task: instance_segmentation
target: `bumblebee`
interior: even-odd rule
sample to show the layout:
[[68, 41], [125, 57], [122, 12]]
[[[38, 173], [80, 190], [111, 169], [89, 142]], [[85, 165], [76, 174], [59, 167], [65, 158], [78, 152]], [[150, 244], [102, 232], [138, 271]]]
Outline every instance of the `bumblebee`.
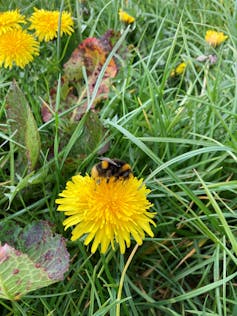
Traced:
[[118, 159], [112, 159], [105, 157], [101, 157], [103, 158], [98, 158], [102, 161], [93, 166], [93, 167], [91, 171], [91, 176], [94, 178], [100, 178], [100, 177], [109, 179], [109, 178], [113, 177], [116, 179], [121, 179], [125, 180], [132, 176], [132, 172], [131, 167], [129, 164], [122, 160]]

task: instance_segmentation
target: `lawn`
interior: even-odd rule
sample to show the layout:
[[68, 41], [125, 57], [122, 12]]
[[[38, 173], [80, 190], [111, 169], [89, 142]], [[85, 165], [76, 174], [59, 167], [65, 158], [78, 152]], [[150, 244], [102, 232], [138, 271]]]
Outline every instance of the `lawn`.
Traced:
[[[118, 316], [142, 315], [153, 316], [237, 316], [237, 270], [237, 217], [236, 213], [237, 171], [237, 5], [236, 1], [153, 0], [95, 1], [78, 0], [46, 1], [10, 0], [0, 4], [0, 101], [0, 306], [1, 315]], [[94, 178], [90, 171], [96, 164], [99, 171], [116, 173]], [[10, 22], [12, 13], [17, 23]]]

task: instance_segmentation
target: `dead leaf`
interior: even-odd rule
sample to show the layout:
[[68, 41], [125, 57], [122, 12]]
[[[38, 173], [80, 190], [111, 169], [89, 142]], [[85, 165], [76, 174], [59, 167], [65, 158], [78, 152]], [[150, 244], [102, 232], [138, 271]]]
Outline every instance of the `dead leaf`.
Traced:
[[[87, 38], [73, 51], [70, 58], [64, 65], [64, 70], [61, 82], [60, 113], [65, 111], [77, 103], [78, 105], [74, 112], [63, 117], [72, 121], [78, 121], [87, 110], [87, 92], [92, 95], [99, 76], [108, 56], [119, 37], [121, 34], [109, 29], [101, 38]], [[90, 109], [94, 111], [97, 104], [102, 100], [108, 98], [108, 96], [113, 78], [117, 75], [119, 69], [117, 60], [113, 57], [108, 64], [103, 76], [100, 81], [98, 89], [93, 103]], [[47, 107], [43, 103], [41, 111], [44, 122], [50, 120], [55, 109], [56, 100], [57, 82], [56, 82], [50, 93], [52, 108]], [[83, 76], [83, 66], [85, 68], [88, 85], [87, 87]], [[121, 49], [121, 54], [125, 55], [125, 49]]]

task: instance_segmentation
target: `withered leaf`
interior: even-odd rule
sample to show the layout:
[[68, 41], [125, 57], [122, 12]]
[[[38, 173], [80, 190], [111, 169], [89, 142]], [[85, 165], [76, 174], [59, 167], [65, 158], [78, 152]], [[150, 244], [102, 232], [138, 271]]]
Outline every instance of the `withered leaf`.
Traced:
[[[64, 70], [61, 82], [61, 93], [60, 112], [64, 111], [76, 104], [78, 104], [77, 109], [72, 113], [64, 117], [77, 122], [87, 110], [87, 92], [91, 95], [93, 94], [99, 76], [108, 56], [121, 33], [114, 32], [113, 30], [109, 30], [101, 38], [87, 38], [73, 51], [70, 58], [64, 65]], [[102, 100], [107, 98], [112, 83], [111, 79], [117, 75], [119, 69], [115, 57], [112, 57], [108, 64], [100, 81], [99, 84], [94, 101], [91, 107], [91, 110], [95, 110], [96, 104]], [[46, 122], [50, 119], [55, 108], [56, 99], [57, 83], [55, 85], [50, 92], [52, 108], [51, 110], [43, 103], [41, 112], [43, 120]], [[83, 67], [85, 70], [87, 78], [87, 82], [86, 84], [83, 75]]]

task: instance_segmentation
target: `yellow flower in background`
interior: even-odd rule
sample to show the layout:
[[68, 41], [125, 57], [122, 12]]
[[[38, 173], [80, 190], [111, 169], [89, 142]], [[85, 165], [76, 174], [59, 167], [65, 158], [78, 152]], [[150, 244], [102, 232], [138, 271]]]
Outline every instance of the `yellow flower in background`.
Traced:
[[21, 23], [26, 23], [25, 18], [24, 16], [20, 14], [18, 10], [10, 10], [12, 11], [0, 12], [0, 35], [12, 30], [13, 29], [21, 29]]
[[212, 30], [208, 30], [206, 33], [205, 38], [206, 42], [210, 44], [211, 46], [215, 47], [219, 45], [223, 42], [229, 37], [225, 35], [224, 34], [223, 32], [219, 32]]
[[155, 215], [147, 210], [153, 205], [148, 201], [146, 197], [150, 190], [146, 188], [142, 181], [133, 176], [126, 180], [113, 177], [109, 179], [105, 178], [96, 179], [89, 176], [76, 175], [66, 184], [66, 188], [63, 192], [59, 194], [60, 198], [55, 201], [59, 205], [57, 210], [65, 212], [68, 217], [63, 223], [66, 229], [72, 226], [75, 226], [72, 232], [71, 240], [75, 241], [84, 235], [86, 235], [84, 243], [86, 245], [93, 241], [91, 252], [94, 253], [100, 245], [100, 249], [101, 253], [105, 253], [110, 244], [114, 250], [114, 242], [118, 243], [122, 254], [125, 252], [126, 248], [131, 246], [131, 235], [140, 246], [145, 236], [145, 232], [152, 238], [154, 235], [149, 224], [156, 225], [152, 219]]
[[39, 44], [32, 35], [29, 34], [25, 31], [21, 29], [16, 29], [0, 35], [0, 66], [4, 66], [5, 68], [9, 67], [11, 69], [14, 64], [19, 67], [24, 68], [28, 63], [32, 61], [35, 56], [39, 54]]
[[44, 41], [48, 42], [48, 41], [52, 40], [58, 36], [58, 30], [60, 26], [60, 37], [64, 34], [70, 35], [74, 32], [73, 27], [73, 21], [69, 12], [63, 11], [61, 15], [61, 22], [60, 19], [60, 11], [49, 11], [42, 9], [38, 9], [34, 8], [35, 11], [29, 19], [31, 23], [30, 30], [35, 30], [35, 35], [38, 37], [39, 41]]
[[176, 68], [172, 70], [170, 76], [173, 77], [180, 75], [182, 75], [184, 72], [187, 66], [187, 63], [183, 62], [179, 64]]
[[135, 20], [135, 18], [127, 13], [121, 9], [119, 11], [119, 15], [120, 21], [124, 22], [125, 23], [130, 24], [134, 22]]

